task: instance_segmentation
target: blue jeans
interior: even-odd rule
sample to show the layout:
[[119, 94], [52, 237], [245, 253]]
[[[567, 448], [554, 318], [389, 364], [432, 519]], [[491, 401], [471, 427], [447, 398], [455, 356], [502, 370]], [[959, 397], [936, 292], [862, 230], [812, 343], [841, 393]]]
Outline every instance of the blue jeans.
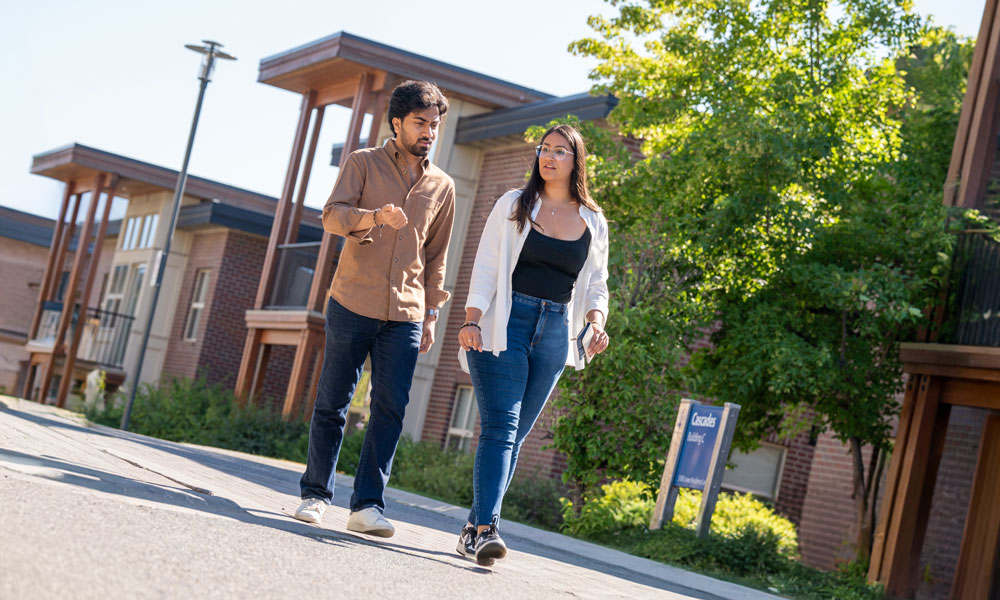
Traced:
[[335, 470], [343, 439], [348, 408], [363, 370], [366, 357], [371, 354], [371, 413], [354, 481], [354, 492], [349, 503], [352, 511], [374, 506], [383, 511], [385, 507], [383, 493], [389, 478], [393, 459], [402, 428], [402, 422], [408, 399], [422, 334], [422, 323], [386, 321], [361, 316], [348, 310], [331, 298], [328, 302], [325, 327], [326, 338], [324, 358], [310, 428], [307, 468], [300, 481], [301, 498], [320, 498], [329, 504], [333, 497]]
[[507, 349], [496, 356], [489, 352], [467, 351], [470, 373], [475, 390], [480, 416], [481, 429], [474, 467], [474, 498], [468, 521], [475, 525], [487, 525], [500, 514], [502, 499], [514, 475], [519, 449], [535, 423], [565, 366], [569, 348], [568, 305], [513, 292], [512, 306], [507, 329]]

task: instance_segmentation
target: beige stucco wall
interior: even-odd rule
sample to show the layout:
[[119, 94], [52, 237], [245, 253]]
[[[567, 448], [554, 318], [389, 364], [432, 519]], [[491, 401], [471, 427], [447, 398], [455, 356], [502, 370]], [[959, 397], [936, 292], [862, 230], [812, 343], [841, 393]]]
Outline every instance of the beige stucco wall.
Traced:
[[[135, 318], [126, 348], [124, 361], [126, 376], [124, 387], [128, 388], [135, 384], [140, 349], [151, 305], [159, 253], [166, 244], [174, 192], [163, 190], [131, 197], [114, 255], [113, 265], [142, 263], [146, 265], [146, 274], [135, 305]], [[144, 383], [155, 383], [160, 377], [168, 344], [184, 271], [187, 265], [192, 237], [191, 233], [183, 230], [175, 230], [157, 304], [156, 311], [138, 381]], [[125, 226], [129, 217], [157, 213], [159, 217], [151, 248], [121, 250], [121, 237], [125, 232]], [[181, 206], [198, 203], [197, 199], [185, 196]]]

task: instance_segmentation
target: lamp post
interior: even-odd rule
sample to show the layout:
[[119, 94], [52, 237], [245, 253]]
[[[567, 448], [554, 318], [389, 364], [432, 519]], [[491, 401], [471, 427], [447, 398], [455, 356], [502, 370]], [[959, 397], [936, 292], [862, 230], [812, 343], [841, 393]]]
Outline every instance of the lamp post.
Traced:
[[135, 380], [132, 385], [122, 418], [120, 427], [123, 431], [128, 429], [129, 421], [137, 390], [152, 326], [160, 290], [166, 266], [172, 239], [181, 205], [181, 201], [186, 183], [189, 161], [206, 89], [214, 69], [216, 59], [237, 60], [234, 56], [220, 50], [222, 44], [208, 40], [203, 40], [204, 46], [186, 43], [185, 47], [203, 55], [200, 72], [198, 78], [201, 82], [198, 97], [181, 170], [176, 184], [169, 226], [163, 250], [159, 254], [154, 276], [155, 280], [152, 297], [135, 372]]

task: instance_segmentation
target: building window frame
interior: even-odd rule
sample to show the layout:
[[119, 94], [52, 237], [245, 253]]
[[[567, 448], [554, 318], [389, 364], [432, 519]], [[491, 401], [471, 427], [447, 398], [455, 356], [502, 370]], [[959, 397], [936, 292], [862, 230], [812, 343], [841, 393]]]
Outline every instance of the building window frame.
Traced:
[[149, 214], [131, 216], [125, 221], [125, 225], [122, 231], [120, 249], [127, 250], [143, 249], [152, 247], [155, 235], [155, 231], [158, 225], [159, 213], [147, 213]]
[[[770, 501], [776, 501], [780, 493], [781, 484], [788, 455], [788, 447], [782, 444], [761, 441], [757, 449], [748, 453], [742, 453], [734, 449], [730, 455], [729, 462], [737, 466], [733, 469], [727, 469], [723, 481], [721, 486], [724, 490], [743, 493], [749, 493]], [[769, 490], [759, 486], [742, 484], [737, 482], [733, 482], [730, 473], [734, 473], [739, 467], [739, 462], [740, 455], [751, 456], [763, 450], [770, 452], [777, 451], [779, 454], [776, 460], [770, 462], [773, 467], [773, 482]]]
[[478, 407], [473, 386], [469, 385], [458, 385], [456, 387], [445, 445], [446, 449], [466, 452], [470, 451], [476, 424], [479, 418]]
[[191, 301], [185, 325], [183, 336], [183, 340], [191, 342], [197, 341], [198, 330], [200, 326], [202, 313], [204, 312], [211, 274], [211, 269], [198, 269], [195, 273]]

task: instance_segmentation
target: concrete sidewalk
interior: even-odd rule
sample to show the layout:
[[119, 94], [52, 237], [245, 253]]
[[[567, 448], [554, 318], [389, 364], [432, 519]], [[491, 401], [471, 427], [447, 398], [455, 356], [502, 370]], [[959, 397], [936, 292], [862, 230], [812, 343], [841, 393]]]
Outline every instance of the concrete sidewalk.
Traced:
[[223, 450], [179, 444], [89, 424], [78, 414], [22, 400], [0, 396], [0, 598], [243, 597], [321, 597], [482, 598], [654, 598], [720, 600], [764, 600], [778, 597], [510, 521], [503, 524], [503, 535], [511, 549], [508, 557], [489, 570], [459, 556], [453, 549], [468, 510], [402, 491], [388, 489], [386, 514], [397, 526], [397, 535], [385, 541], [345, 531], [352, 478], [338, 475], [335, 505], [327, 511], [322, 528], [290, 518], [298, 503], [298, 480], [303, 465]]

